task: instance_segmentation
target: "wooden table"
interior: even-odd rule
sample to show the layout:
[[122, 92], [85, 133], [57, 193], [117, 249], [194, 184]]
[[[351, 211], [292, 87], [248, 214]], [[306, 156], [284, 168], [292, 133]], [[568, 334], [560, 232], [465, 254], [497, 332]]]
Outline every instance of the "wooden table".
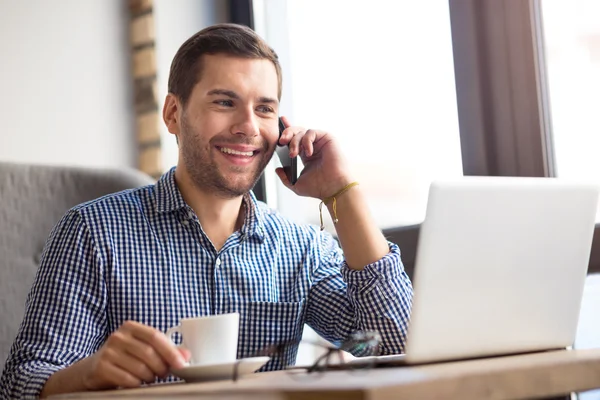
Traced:
[[127, 399], [160, 397], [181, 399], [194, 398], [203, 398], [252, 400], [256, 399], [275, 400], [334, 399], [354, 400], [413, 399], [496, 399], [546, 397], [587, 390], [600, 387], [600, 349], [566, 350], [425, 365], [375, 369], [361, 372], [335, 371], [327, 372], [318, 377], [306, 376], [292, 378], [289, 372], [281, 371], [249, 375], [238, 382], [225, 381], [189, 384], [183, 383], [157, 385], [138, 389], [72, 394], [58, 397], [73, 399], [123, 398]]

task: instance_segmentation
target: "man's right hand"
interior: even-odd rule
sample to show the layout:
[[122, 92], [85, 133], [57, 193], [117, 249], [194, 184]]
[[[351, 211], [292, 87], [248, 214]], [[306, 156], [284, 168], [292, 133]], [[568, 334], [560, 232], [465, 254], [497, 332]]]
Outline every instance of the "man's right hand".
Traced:
[[127, 321], [116, 331], [112, 333], [101, 348], [94, 354], [52, 375], [42, 390], [41, 396], [78, 391], [108, 389], [120, 387], [127, 388], [139, 387], [143, 382], [150, 383], [155, 381], [156, 377], [164, 378], [168, 375], [171, 368], [177, 369], [183, 367], [190, 357], [189, 351], [174, 345], [161, 331], [137, 322]]
[[170, 368], [182, 368], [189, 359], [189, 353], [185, 350], [177, 347], [160, 331], [137, 322], [127, 321], [116, 331], [112, 333], [100, 350], [90, 357], [88, 367], [83, 376], [83, 383], [88, 390], [94, 390], [118, 387], [132, 388], [140, 386], [143, 382], [150, 383], [155, 381], [156, 377], [165, 378], [169, 373]]

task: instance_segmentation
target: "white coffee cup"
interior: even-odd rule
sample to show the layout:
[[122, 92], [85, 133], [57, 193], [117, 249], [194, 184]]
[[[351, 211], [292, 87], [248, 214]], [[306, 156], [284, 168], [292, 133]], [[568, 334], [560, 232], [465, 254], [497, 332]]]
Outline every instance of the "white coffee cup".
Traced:
[[180, 325], [169, 328], [165, 335], [171, 339], [174, 333], [179, 332], [182, 336], [182, 346], [191, 352], [190, 365], [205, 365], [226, 363], [236, 361], [239, 329], [239, 313], [224, 314], [194, 318], [185, 318], [180, 320]]

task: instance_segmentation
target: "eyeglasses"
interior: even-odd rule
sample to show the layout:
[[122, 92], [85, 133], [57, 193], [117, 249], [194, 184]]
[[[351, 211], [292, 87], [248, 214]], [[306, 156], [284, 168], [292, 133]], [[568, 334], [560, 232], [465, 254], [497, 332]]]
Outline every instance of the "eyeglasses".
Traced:
[[[289, 346], [305, 343], [311, 344], [326, 350], [311, 366], [303, 368], [288, 365], [285, 369], [290, 372], [292, 377], [300, 376], [297, 370], [304, 370], [309, 375], [328, 370], [345, 370], [358, 371], [372, 368], [376, 362], [374, 356], [378, 356], [380, 353], [379, 349], [381, 341], [381, 337], [379, 333], [374, 331], [361, 331], [353, 334], [338, 347], [324, 344], [320, 342], [306, 340], [289, 342], [271, 345], [255, 354], [255, 357], [268, 356], [272, 358], [279, 355], [282, 355]], [[347, 352], [362, 357], [373, 357], [366, 362], [354, 363], [350, 362], [346, 362], [343, 352]], [[238, 371], [241, 360], [234, 364], [233, 382], [237, 381], [239, 377]]]

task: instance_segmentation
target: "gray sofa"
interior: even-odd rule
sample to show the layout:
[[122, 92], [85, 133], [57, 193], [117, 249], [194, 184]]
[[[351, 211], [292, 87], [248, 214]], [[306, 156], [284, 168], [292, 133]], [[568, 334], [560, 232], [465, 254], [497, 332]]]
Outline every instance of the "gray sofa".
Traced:
[[25, 300], [39, 263], [40, 256], [47, 237], [52, 228], [69, 208], [85, 201], [118, 191], [150, 184], [154, 182], [150, 177], [136, 170], [116, 170], [17, 164], [0, 162], [0, 371], [3, 367], [23, 316]]

